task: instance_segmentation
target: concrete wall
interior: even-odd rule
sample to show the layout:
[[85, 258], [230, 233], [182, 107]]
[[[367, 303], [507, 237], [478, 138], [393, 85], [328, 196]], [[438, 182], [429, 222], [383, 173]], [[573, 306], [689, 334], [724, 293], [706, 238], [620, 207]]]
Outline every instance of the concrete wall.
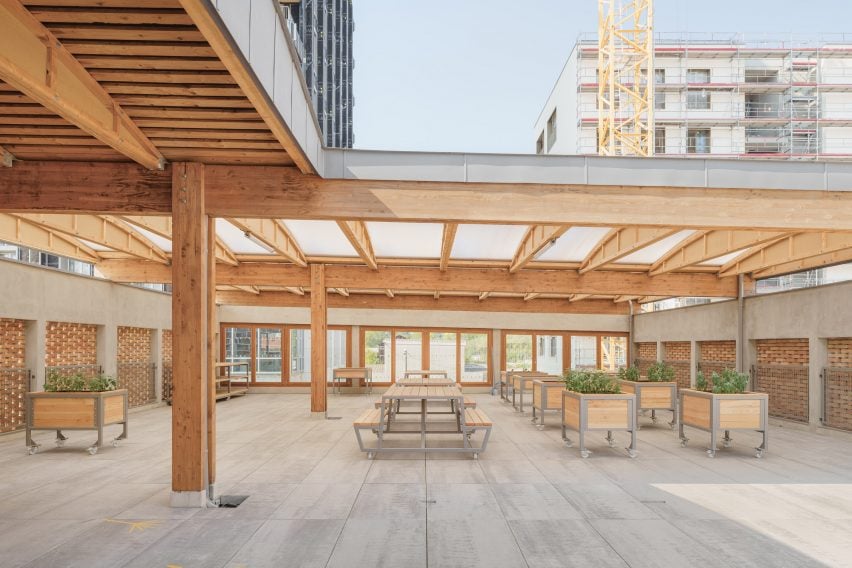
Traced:
[[45, 332], [47, 322], [71, 322], [98, 325], [98, 362], [107, 374], [116, 374], [116, 365], [118, 327], [140, 327], [155, 330], [152, 334], [152, 362], [157, 363], [158, 376], [162, 369], [160, 344], [163, 330], [171, 329], [171, 296], [167, 294], [11, 261], [0, 260], [0, 317], [18, 319], [27, 321], [27, 366], [35, 375], [35, 388], [41, 388], [44, 381]]
[[[745, 298], [743, 305], [744, 344], [736, 346], [742, 353], [742, 370], [746, 371], [757, 362], [756, 341], [766, 339], [807, 338], [809, 346], [809, 421], [812, 426], [819, 426], [822, 407], [821, 373], [828, 361], [827, 339], [852, 337], [852, 281], [825, 286]], [[703, 341], [737, 339], [738, 313], [737, 300], [637, 315], [634, 320], [634, 342], [691, 341], [693, 354], [691, 365], [693, 381], [695, 374], [695, 364], [698, 356], [697, 343]]]

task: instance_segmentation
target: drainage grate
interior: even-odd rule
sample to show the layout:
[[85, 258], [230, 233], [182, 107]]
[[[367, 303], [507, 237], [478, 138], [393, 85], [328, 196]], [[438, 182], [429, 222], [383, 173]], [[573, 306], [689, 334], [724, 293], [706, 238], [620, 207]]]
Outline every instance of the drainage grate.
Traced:
[[339, 416], [334, 417], [328, 416], [325, 418], [328, 420], [339, 420], [343, 418]]
[[219, 499], [219, 508], [236, 508], [246, 500], [250, 495], [222, 495]]

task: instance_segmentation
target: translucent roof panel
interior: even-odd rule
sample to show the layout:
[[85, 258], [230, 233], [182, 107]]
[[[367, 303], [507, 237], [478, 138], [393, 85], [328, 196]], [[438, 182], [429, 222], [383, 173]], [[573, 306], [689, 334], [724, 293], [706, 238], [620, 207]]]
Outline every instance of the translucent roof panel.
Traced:
[[611, 229], [604, 227], [572, 227], [562, 235], [552, 247], [546, 250], [538, 256], [536, 260], [549, 261], [579, 262], [585, 259], [592, 250]]
[[269, 249], [249, 239], [241, 230], [225, 220], [216, 218], [216, 232], [218, 237], [220, 237], [227, 247], [237, 254], [274, 254]]
[[170, 240], [162, 237], [150, 231], [136, 225], [131, 224], [132, 228], [165, 252], [171, 252], [172, 244]]
[[526, 232], [528, 227], [524, 225], [496, 225], [474, 224], [462, 224], [458, 227], [452, 251], [451, 258], [462, 259], [511, 260], [514, 255], [521, 240]]
[[743, 253], [747, 249], [742, 249], [719, 257], [702, 262], [701, 265], [712, 266], [721, 266], [727, 263]]
[[685, 230], [676, 233], [655, 243], [641, 249], [616, 261], [616, 263], [625, 264], [651, 264], [655, 262], [668, 252], [680, 242], [695, 232], [694, 230]]
[[327, 256], [358, 257], [357, 253], [338, 226], [336, 222], [332, 221], [300, 220], [286, 220], [285, 224], [304, 253], [309, 256]]
[[375, 255], [381, 258], [439, 258], [443, 234], [443, 225], [439, 223], [410, 223], [388, 222], [367, 222], [367, 228], [370, 235]]
[[112, 251], [113, 249], [104, 246], [100, 244], [96, 243], [80, 238], [79, 241], [93, 250], [106, 252], [107, 251]]

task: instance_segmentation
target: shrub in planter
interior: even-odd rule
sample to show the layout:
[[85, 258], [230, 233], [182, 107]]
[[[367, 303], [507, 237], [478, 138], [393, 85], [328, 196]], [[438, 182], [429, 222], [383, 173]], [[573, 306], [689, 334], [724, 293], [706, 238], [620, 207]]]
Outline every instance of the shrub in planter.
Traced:
[[612, 447], [615, 442], [611, 432], [619, 430], [631, 432], [631, 443], [627, 449], [630, 456], [636, 457], [636, 397], [632, 394], [622, 393], [620, 383], [614, 378], [601, 371], [568, 371], [563, 378], [566, 388], [562, 395], [562, 436], [568, 446], [574, 444], [567, 438], [566, 429], [576, 430], [579, 435], [579, 448], [582, 457], [587, 457], [590, 453], [585, 447], [585, 432], [594, 430], [607, 431], [607, 443]]
[[622, 380], [636, 381], [640, 380], [640, 373], [639, 368], [635, 365], [632, 366], [620, 368], [617, 374], [617, 379]]
[[682, 446], [686, 446], [688, 441], [684, 433], [684, 425], [701, 429], [711, 433], [711, 444], [707, 451], [708, 456], [713, 457], [716, 451], [717, 433], [724, 430], [723, 446], [728, 448], [731, 444], [730, 430], [756, 430], [763, 435], [762, 444], [754, 450], [756, 457], [762, 457], [767, 447], [768, 397], [766, 393], [747, 392], [749, 376], [728, 368], [719, 373], [712, 373], [710, 383], [701, 371], [697, 375], [695, 389], [682, 389], [680, 396], [680, 437]]
[[70, 375], [64, 375], [60, 373], [50, 372], [46, 378], [44, 387], [44, 391], [49, 392], [103, 392], [116, 390], [117, 384], [116, 378], [102, 373], [90, 379], [79, 373]]
[[675, 381], [675, 371], [673, 367], [661, 362], [656, 362], [649, 366], [647, 373], [647, 380], [657, 382], [671, 382]]

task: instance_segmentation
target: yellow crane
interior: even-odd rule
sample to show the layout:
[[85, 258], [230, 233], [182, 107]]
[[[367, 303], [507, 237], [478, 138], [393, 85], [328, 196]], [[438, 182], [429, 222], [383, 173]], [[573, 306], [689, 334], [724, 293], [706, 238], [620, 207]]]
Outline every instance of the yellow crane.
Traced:
[[598, 153], [604, 155], [619, 155], [652, 156], [654, 152], [654, 74], [653, 0], [599, 0], [598, 39]]

